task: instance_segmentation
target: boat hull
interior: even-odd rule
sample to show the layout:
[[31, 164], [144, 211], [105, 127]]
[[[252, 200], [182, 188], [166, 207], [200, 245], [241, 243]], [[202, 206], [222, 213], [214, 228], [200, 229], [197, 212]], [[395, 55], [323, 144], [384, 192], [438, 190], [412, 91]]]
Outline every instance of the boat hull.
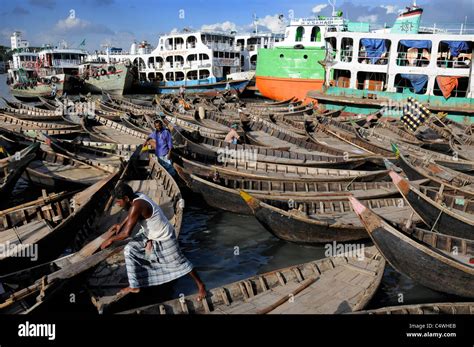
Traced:
[[458, 267], [452, 266], [453, 261], [439, 252], [435, 252], [394, 230], [387, 230], [386, 228], [378, 227], [371, 234], [372, 239], [385, 258], [395, 269], [411, 278], [415, 281], [431, 289], [446, 293], [467, 297], [474, 297], [474, 276], [470, 273], [462, 269], [468, 266]]
[[84, 84], [85, 83], [84, 87], [87, 92], [96, 93], [100, 93], [104, 91], [112, 95], [122, 95], [126, 92], [131, 89], [133, 81], [133, 76], [129, 67], [128, 67], [123, 64], [117, 64], [115, 72], [108, 71], [105, 75], [99, 75], [95, 77], [90, 77], [84, 80]]
[[312, 90], [321, 90], [325, 80], [317, 79], [309, 79], [287, 78], [256, 76], [256, 84], [257, 88], [262, 95], [270, 99], [281, 101], [293, 97], [299, 100], [305, 100], [308, 92]]

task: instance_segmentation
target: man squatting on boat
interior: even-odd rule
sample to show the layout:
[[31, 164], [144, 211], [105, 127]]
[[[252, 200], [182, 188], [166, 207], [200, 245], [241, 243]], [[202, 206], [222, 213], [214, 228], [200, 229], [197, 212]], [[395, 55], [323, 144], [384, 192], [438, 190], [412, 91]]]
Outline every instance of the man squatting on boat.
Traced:
[[159, 285], [172, 281], [188, 274], [192, 277], [198, 287], [199, 295], [199, 300], [206, 296], [206, 290], [204, 284], [188, 259], [181, 253], [174, 228], [168, 220], [159, 206], [148, 196], [139, 192], [135, 192], [128, 184], [120, 184], [115, 191], [115, 197], [118, 205], [128, 211], [128, 216], [120, 223], [112, 227], [116, 234], [102, 243], [101, 249], [105, 249], [114, 242], [128, 239], [137, 223], [142, 227], [139, 231], [126, 246], [124, 251], [129, 287], [122, 289], [121, 293], [140, 293], [140, 288]]

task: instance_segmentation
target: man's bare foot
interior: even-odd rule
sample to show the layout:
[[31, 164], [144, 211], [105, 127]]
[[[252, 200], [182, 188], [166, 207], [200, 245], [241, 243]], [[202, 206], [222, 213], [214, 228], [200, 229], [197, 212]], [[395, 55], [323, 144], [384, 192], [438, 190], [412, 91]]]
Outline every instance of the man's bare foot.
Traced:
[[140, 292], [140, 288], [135, 288], [127, 287], [123, 289], [117, 294], [120, 295], [124, 295], [130, 293], [138, 293]]
[[197, 300], [199, 301], [203, 300], [206, 296], [206, 289], [204, 285], [203, 285], [199, 287], [199, 292]]

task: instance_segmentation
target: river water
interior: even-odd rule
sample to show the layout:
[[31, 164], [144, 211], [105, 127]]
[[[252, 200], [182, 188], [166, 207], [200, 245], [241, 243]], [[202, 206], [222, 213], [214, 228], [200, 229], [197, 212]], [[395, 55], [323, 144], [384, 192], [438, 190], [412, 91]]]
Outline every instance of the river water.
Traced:
[[[180, 239], [180, 244], [186, 257], [192, 262], [209, 289], [246, 278], [254, 275], [297, 264], [319, 259], [325, 257], [325, 246], [305, 246], [293, 244], [277, 239], [268, 232], [251, 216], [243, 216], [217, 210], [207, 206], [202, 198], [195, 194], [185, 193], [186, 205]], [[448, 301], [460, 300], [434, 291], [415, 283], [407, 277], [398, 273], [388, 265], [384, 274], [381, 285], [373, 300], [369, 303], [368, 308], [375, 308], [394, 305]], [[19, 180], [9, 205], [37, 198], [40, 194], [39, 190], [31, 187], [25, 180]], [[174, 286], [174, 295], [195, 293], [196, 289], [194, 283], [187, 277], [178, 280]], [[6, 82], [6, 75], [2, 74], [0, 78], [0, 95], [11, 99]]]

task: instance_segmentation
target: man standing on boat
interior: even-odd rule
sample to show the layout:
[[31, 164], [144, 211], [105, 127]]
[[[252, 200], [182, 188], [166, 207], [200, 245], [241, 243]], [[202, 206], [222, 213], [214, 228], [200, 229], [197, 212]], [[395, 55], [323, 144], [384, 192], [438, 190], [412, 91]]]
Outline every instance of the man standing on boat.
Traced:
[[112, 227], [116, 234], [102, 243], [101, 249], [106, 248], [116, 241], [124, 240], [131, 236], [132, 232], [137, 224], [141, 226], [140, 230], [126, 246], [124, 251], [129, 287], [122, 289], [120, 293], [124, 294], [140, 292], [140, 288], [159, 285], [170, 282], [187, 274], [191, 276], [197, 285], [200, 299], [206, 296], [205, 286], [191, 264], [180, 251], [174, 228], [168, 220], [159, 206], [149, 197], [143, 193], [135, 192], [128, 184], [122, 184], [117, 187], [114, 194], [118, 205], [128, 211], [128, 215], [121, 224], [117, 224]]
[[173, 147], [173, 143], [171, 134], [169, 130], [165, 127], [160, 119], [156, 119], [154, 123], [155, 127], [155, 131], [148, 136], [148, 138], [144, 144], [144, 146], [148, 146], [152, 147], [155, 151], [155, 153], [159, 160], [159, 162], [170, 174], [174, 176], [176, 172], [173, 167], [171, 159], [171, 151]]

